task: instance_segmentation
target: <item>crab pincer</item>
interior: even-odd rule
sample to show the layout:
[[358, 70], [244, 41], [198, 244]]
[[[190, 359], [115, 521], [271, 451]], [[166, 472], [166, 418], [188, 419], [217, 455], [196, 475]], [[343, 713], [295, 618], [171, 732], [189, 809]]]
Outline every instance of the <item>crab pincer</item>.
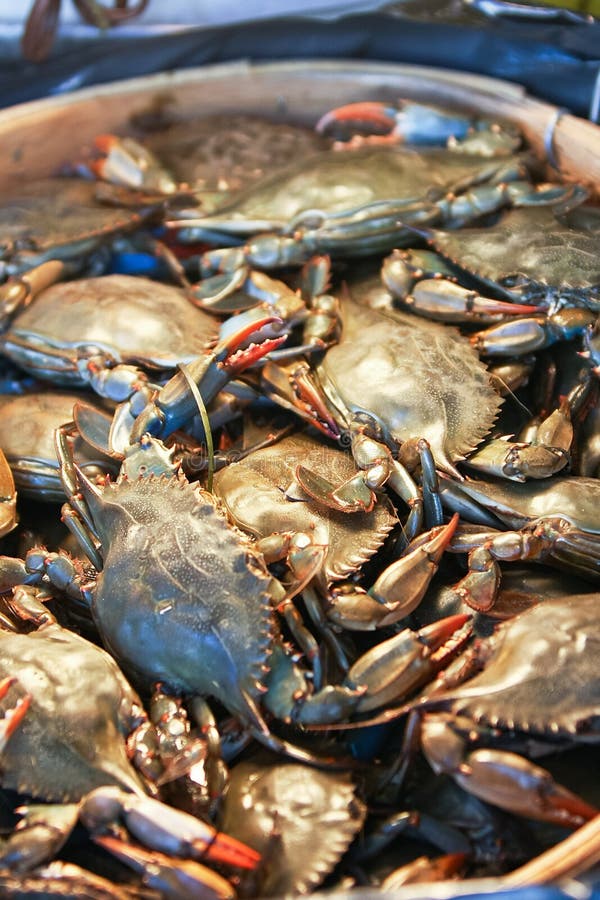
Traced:
[[114, 786], [104, 786], [91, 792], [83, 799], [80, 811], [80, 819], [92, 833], [100, 833], [122, 822], [131, 835], [148, 847], [161, 853], [214, 863], [222, 863], [236, 868], [255, 869], [260, 859], [260, 854], [242, 842], [221, 832], [194, 816], [149, 797], [124, 791]]
[[[231, 333], [217, 344], [210, 354], [199, 357], [187, 367], [187, 372], [197, 384], [205, 403], [214, 398], [229, 381], [271, 351], [275, 349], [285, 340], [285, 336], [262, 338], [261, 330], [280, 320], [275, 316], [266, 314], [253, 322], [244, 321], [242, 327]], [[137, 443], [146, 432], [162, 438], [166, 437], [194, 416], [197, 411], [196, 399], [189, 388], [187, 379], [180, 370], [158, 392], [136, 419], [133, 425], [130, 438], [131, 443]]]
[[459, 152], [461, 147], [470, 152], [491, 156], [507, 155], [517, 149], [521, 140], [515, 130], [505, 123], [501, 126], [484, 119], [477, 119], [459, 112], [424, 104], [401, 100], [397, 106], [375, 101], [365, 101], [350, 103], [330, 110], [321, 117], [314, 128], [317, 132], [323, 134], [331, 133], [337, 125], [354, 127], [359, 131], [348, 140], [335, 143], [335, 149], [352, 148], [366, 144], [379, 145], [406, 143], [422, 145], [447, 146]]
[[[13, 705], [5, 710], [0, 721], [0, 752], [3, 751], [11, 737], [17, 729], [25, 716], [31, 701], [31, 696], [23, 691], [22, 694]], [[20, 685], [16, 677], [6, 677], [0, 681], [0, 700], [4, 700], [13, 686]]]
[[135, 871], [143, 875], [144, 884], [161, 892], [161, 896], [175, 900], [233, 900], [235, 892], [230, 882], [212, 870], [193, 860], [173, 859], [156, 851], [148, 851], [139, 846], [130, 844], [111, 835], [101, 835], [94, 837], [95, 843], [111, 853]]

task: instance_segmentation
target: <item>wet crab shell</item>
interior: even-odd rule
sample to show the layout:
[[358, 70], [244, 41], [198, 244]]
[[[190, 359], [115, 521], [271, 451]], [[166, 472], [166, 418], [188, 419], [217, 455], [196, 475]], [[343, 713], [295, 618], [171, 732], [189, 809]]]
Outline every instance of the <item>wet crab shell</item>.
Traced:
[[215, 696], [233, 713], [249, 719], [247, 695], [256, 698], [260, 693], [273, 638], [273, 615], [269, 594], [271, 579], [263, 562], [240, 532], [232, 528], [216, 506], [212, 497], [177, 478], [150, 476], [133, 481], [123, 480], [99, 493], [88, 481], [82, 485], [101, 544], [104, 567], [98, 578], [91, 609], [99, 631], [108, 649], [125, 668], [146, 685], [160, 681], [181, 694]]
[[[157, 369], [174, 368], [178, 362], [190, 362], [200, 354], [216, 333], [215, 319], [191, 304], [181, 289], [144, 278], [121, 275], [108, 275], [103, 277], [76, 280], [54, 285], [46, 289], [14, 321], [11, 328], [2, 338], [3, 351], [21, 365], [41, 376], [45, 375], [43, 354], [45, 349], [97, 351], [107, 353], [115, 359], [133, 363], [138, 362]], [[57, 374], [50, 363], [47, 377], [60, 383], [79, 384], [80, 378], [76, 371]]]
[[343, 307], [343, 332], [341, 341], [329, 349], [317, 370], [320, 383], [335, 407], [340, 400], [351, 413], [366, 413], [376, 418], [386, 436], [395, 441], [424, 437], [429, 443], [437, 466], [456, 475], [453, 463], [467, 456], [486, 436], [494, 423], [502, 400], [493, 388], [487, 370], [466, 340], [455, 329], [429, 322], [422, 326], [417, 317], [395, 311], [393, 318], [349, 301]]
[[283, 896], [292, 893], [306, 894], [319, 885], [339, 861], [362, 826], [367, 810], [356, 794], [356, 789], [347, 773], [321, 771], [308, 766], [290, 762], [261, 763], [251, 761], [238, 764], [231, 770], [220, 829], [260, 851], [267, 862], [265, 879], [259, 892], [264, 896]]
[[[460, 190], [467, 183], [478, 183], [491, 179], [505, 162], [461, 155], [440, 148], [428, 148], [417, 151], [406, 147], [358, 148], [341, 154], [330, 151], [311, 155], [273, 175], [264, 178], [215, 212], [215, 227], [223, 227], [240, 234], [252, 234], [259, 230], [283, 228], [294, 217], [308, 210], [319, 210], [328, 213], [341, 213], [381, 201], [432, 202], [454, 189]], [[209, 215], [201, 224], [211, 224]]]
[[[187, 184], [194, 190], [221, 192], [221, 203], [226, 193], [243, 188], [277, 168], [287, 167], [291, 158], [300, 158], [326, 148], [329, 142], [310, 128], [248, 115], [213, 115], [188, 121], [174, 123], [141, 137], [143, 144], [155, 154], [180, 182]], [[207, 205], [203, 196], [202, 209], [206, 211]]]
[[354, 474], [355, 468], [350, 455], [304, 434], [296, 434], [285, 438], [274, 446], [256, 451], [216, 473], [213, 488], [238, 526], [258, 538], [276, 531], [308, 532], [314, 535], [315, 542], [328, 545], [325, 567], [325, 578], [333, 580], [345, 578], [357, 571], [381, 546], [397, 520], [389, 500], [383, 497], [370, 513], [357, 513], [351, 517], [312, 502], [310, 498], [289, 500], [285, 493], [295, 478], [295, 469], [300, 463], [317, 470], [328, 479], [343, 481]]
[[81, 179], [47, 178], [17, 186], [9, 196], [3, 197], [0, 209], [0, 258], [10, 257], [12, 253], [26, 251], [56, 258], [74, 257], [91, 249], [100, 239], [122, 231], [132, 230], [157, 211], [156, 206], [136, 211], [101, 204], [96, 198], [96, 188], [94, 184]]
[[[0, 395], [0, 414], [3, 426], [0, 438], [0, 447], [4, 453], [11, 469], [19, 495], [52, 502], [62, 502], [66, 496], [60, 480], [59, 469], [54, 440], [54, 432], [59, 427], [72, 419], [74, 404], [83, 399], [81, 393], [60, 391], [38, 391], [34, 393], [15, 395]], [[113, 460], [77, 437], [73, 449], [75, 461], [90, 478], [108, 472], [115, 476], [119, 473]]]
[[435, 705], [451, 709], [453, 714], [467, 716], [475, 722], [503, 730], [521, 732], [554, 738], [565, 737], [595, 743], [600, 742], [600, 680], [597, 669], [597, 662], [600, 652], [600, 593], [589, 593], [543, 602], [501, 625], [485, 646], [492, 651], [483, 671], [462, 686], [436, 699]]
[[141, 700], [127, 682], [113, 659], [106, 652], [55, 623], [28, 634], [16, 634], [0, 631], [0, 678], [17, 676], [21, 689], [30, 694], [32, 699], [25, 717], [2, 752], [1, 786], [51, 802], [75, 802], [90, 790], [103, 785], [117, 785], [127, 790], [145, 791], [143, 782], [130, 764], [126, 750], [126, 737], [145, 717]]
[[458, 233], [433, 229], [427, 232], [429, 242], [433, 248], [457, 266], [480, 279], [489, 286], [512, 298], [511, 287], [523, 285], [528, 299], [544, 298], [550, 293], [580, 302], [594, 310], [600, 309], [600, 237], [597, 232], [570, 227], [566, 220], [555, 215], [551, 207], [527, 207], [508, 211], [494, 225], [483, 228], [462, 228]]

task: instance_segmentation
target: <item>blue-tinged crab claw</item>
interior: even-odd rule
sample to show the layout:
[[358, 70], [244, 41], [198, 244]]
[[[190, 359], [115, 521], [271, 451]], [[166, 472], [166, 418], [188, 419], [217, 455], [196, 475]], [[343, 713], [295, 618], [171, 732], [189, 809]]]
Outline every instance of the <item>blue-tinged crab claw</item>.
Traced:
[[194, 859], [226, 864], [235, 868], [254, 869], [260, 860], [260, 854], [242, 842], [221, 832], [192, 815], [167, 805], [156, 799], [127, 792], [111, 786], [94, 789], [84, 799], [80, 812], [81, 821], [93, 834], [110, 828], [120, 819], [135, 838], [154, 851]]
[[[262, 329], [281, 320], [276, 316], [266, 314], [252, 321], [243, 320], [241, 326], [218, 343], [211, 353], [200, 357], [186, 367], [187, 375], [197, 384], [203, 403], [208, 404], [225, 386], [233, 378], [281, 344], [285, 337], [274, 338], [261, 336]], [[181, 372], [177, 372], [156, 395], [136, 419], [131, 430], [130, 443], [136, 443], [146, 431], [154, 436], [164, 438], [193, 418], [198, 410], [196, 398], [190, 389], [188, 378]]]
[[364, 143], [384, 144], [405, 142], [414, 144], [444, 146], [450, 140], [462, 140], [468, 135], [473, 123], [471, 118], [439, 108], [413, 102], [401, 102], [397, 108], [381, 102], [365, 101], [344, 105], [328, 112], [317, 122], [316, 129], [319, 133], [331, 132], [334, 126], [348, 124], [363, 132], [368, 128], [374, 132], [366, 137], [356, 134], [348, 144], [352, 146]]
[[113, 836], [95, 836], [95, 842], [137, 872], [142, 874], [145, 885], [160, 892], [162, 896], [169, 898], [188, 898], [188, 900], [233, 900], [235, 893], [232, 886], [226, 879], [194, 860], [174, 859], [156, 851], [148, 851], [138, 846], [133, 846]]
[[[7, 709], [0, 720], [0, 752], [3, 751], [14, 732], [16, 731], [24, 717], [29, 707], [31, 700], [31, 696], [22, 690], [21, 696], [17, 699], [15, 704]], [[12, 687], [19, 684], [18, 679], [14, 677], [8, 677], [0, 680], [0, 700], [4, 699]]]

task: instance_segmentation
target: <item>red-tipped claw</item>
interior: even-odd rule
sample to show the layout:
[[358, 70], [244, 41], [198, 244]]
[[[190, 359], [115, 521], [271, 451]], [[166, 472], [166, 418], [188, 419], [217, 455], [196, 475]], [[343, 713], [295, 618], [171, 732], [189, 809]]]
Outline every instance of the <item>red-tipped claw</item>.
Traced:
[[138, 846], [131, 845], [112, 836], [95, 836], [95, 842], [135, 871], [144, 875], [144, 884], [150, 888], [160, 891], [162, 896], [173, 898], [189, 898], [189, 900], [233, 900], [235, 893], [231, 884], [221, 876], [196, 861], [172, 858], [155, 851], [148, 851]]
[[233, 375], [240, 373], [272, 351], [278, 348], [287, 339], [287, 335], [276, 337], [262, 337], [261, 332], [273, 324], [283, 327], [283, 320], [273, 315], [266, 314], [261, 317], [257, 317], [252, 321], [248, 321], [240, 315], [241, 326], [223, 339], [215, 350], [217, 357], [224, 352], [223, 358], [219, 360], [220, 364]]
[[[5, 748], [8, 742], [21, 723], [31, 703], [31, 695], [24, 693], [19, 697], [14, 706], [6, 710], [0, 722], [0, 752]], [[4, 698], [12, 687], [18, 683], [18, 679], [14, 677], [8, 677], [0, 681], [0, 699]]]
[[323, 133], [332, 125], [345, 122], [351, 122], [367, 124], [391, 133], [395, 127], [397, 119], [397, 110], [382, 103], [365, 101], [347, 104], [328, 111], [317, 123], [315, 128], [318, 133]]

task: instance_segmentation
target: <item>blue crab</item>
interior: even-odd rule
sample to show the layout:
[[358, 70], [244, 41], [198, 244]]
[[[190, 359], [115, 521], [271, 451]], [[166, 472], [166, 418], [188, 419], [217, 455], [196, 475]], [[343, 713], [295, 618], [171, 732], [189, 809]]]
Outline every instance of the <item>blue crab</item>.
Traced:
[[470, 478], [459, 484], [441, 476], [441, 501], [454, 512], [459, 511], [466, 521], [476, 524], [454, 539], [453, 548], [458, 552], [469, 551], [469, 572], [456, 588], [466, 602], [482, 610], [490, 608], [494, 601], [500, 578], [499, 561], [536, 561], [563, 568], [592, 581], [597, 581], [600, 570], [600, 525], [597, 514], [600, 497], [600, 487], [597, 478], [556, 476], [550, 480], [523, 484], [500, 481], [485, 482]]
[[285, 367], [267, 364], [262, 370], [264, 388], [277, 401], [301, 414], [329, 436], [337, 437], [340, 432], [349, 434], [355, 461], [361, 471], [338, 488], [323, 476], [314, 477], [306, 467], [300, 467], [298, 478], [304, 489], [312, 496], [336, 509], [351, 511], [371, 508], [377, 491], [387, 482], [411, 507], [417, 522], [421, 503], [419, 491], [401, 464], [404, 444], [408, 450], [418, 438], [421, 458], [426, 458], [428, 446], [436, 467], [461, 479], [455, 464], [466, 458], [471, 466], [518, 481], [528, 477], [544, 478], [566, 466], [572, 433], [564, 406], [551, 416], [544, 439], [533, 445], [488, 440], [482, 449], [476, 449], [488, 435], [502, 402], [483, 363], [465, 339], [452, 329], [396, 310], [393, 314], [363, 305], [370, 293], [380, 291], [379, 283], [369, 276], [350, 281], [349, 294], [341, 304], [342, 335], [339, 343], [329, 348], [320, 362], [312, 366], [303, 361]]
[[[293, 561], [293, 580], [287, 590], [269, 574], [261, 550], [228, 523], [212, 496], [177, 476], [121, 477], [101, 490], [69, 461], [69, 428], [59, 433], [59, 451], [65, 487], [72, 504], [64, 509], [64, 517], [100, 574], [89, 582], [63, 555], [55, 572], [54, 557], [33, 552], [24, 563], [33, 583], [52, 582], [89, 606], [103, 642], [134, 680], [146, 686], [159, 681], [175, 693], [191, 697], [202, 695], [217, 697], [256, 738], [272, 748], [312, 762], [313, 756], [270, 732], [258, 702], [296, 724], [311, 719], [334, 720], [364, 706], [377, 705], [430, 675], [434, 654], [465, 620], [464, 615], [437, 624], [418, 634], [405, 631], [376, 646], [353, 663], [343, 683], [312, 692], [308, 681], [280, 638], [275, 609], [280, 610], [296, 639], [304, 640], [289, 599], [321, 568], [325, 549], [300, 536], [283, 535], [269, 550], [271, 560], [287, 554]], [[134, 447], [126, 465], [133, 466], [132, 457], [144, 456], [144, 446]], [[119, 601], [125, 591], [128, 601], [125, 609]]]
[[[0, 700], [3, 708], [1, 754], [3, 787], [31, 798], [18, 829], [0, 845], [1, 865], [17, 872], [24, 872], [57, 853], [80, 817], [93, 832], [110, 821], [105, 810], [110, 800], [111, 811], [122, 816], [130, 833], [160, 853], [167, 846], [192, 860], [200, 858], [250, 868], [257, 864], [258, 854], [189, 814], [169, 808], [154, 796], [156, 789], [129, 761], [134, 747], [143, 743], [149, 722], [140, 698], [127, 681], [110, 654], [59, 624], [43, 602], [48, 594], [25, 583], [31, 580], [18, 560], [2, 557], [3, 591], [8, 583], [25, 582], [14, 589], [12, 598], [3, 603], [0, 636], [2, 647]], [[62, 565], [55, 554], [51, 564], [57, 574]], [[136, 856], [124, 843], [119, 852]], [[25, 622], [34, 629], [25, 634], [22, 629]], [[194, 872], [199, 882], [204, 872]], [[151, 873], [151, 857], [146, 864]]]

